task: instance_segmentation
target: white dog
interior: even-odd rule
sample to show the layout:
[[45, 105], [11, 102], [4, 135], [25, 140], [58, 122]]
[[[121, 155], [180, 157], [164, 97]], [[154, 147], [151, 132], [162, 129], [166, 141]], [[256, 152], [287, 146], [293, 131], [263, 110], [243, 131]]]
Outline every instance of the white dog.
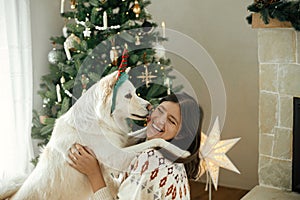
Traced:
[[[136, 139], [131, 136], [143, 135], [145, 131], [138, 131], [129, 135], [130, 128], [128, 127], [126, 119], [130, 117], [137, 119], [145, 118], [148, 113], [147, 107], [150, 103], [142, 99], [136, 95], [134, 85], [127, 79], [120, 85], [116, 94], [116, 104], [112, 113], [112, 103], [114, 87], [116, 83], [117, 72], [108, 75], [95, 84], [72, 106], [70, 110], [58, 119], [57, 118], [51, 138], [41, 154], [40, 159], [36, 167], [21, 187], [11, 198], [14, 200], [37, 200], [44, 199], [57, 200], [61, 199], [84, 200], [89, 198], [93, 192], [86, 176], [69, 166], [68, 161], [68, 153], [73, 144], [78, 143], [85, 145], [93, 150], [102, 165], [105, 180], [109, 182], [110, 173], [110, 169], [119, 171], [124, 170], [136, 153], [150, 147], [159, 146], [166, 148], [175, 154], [185, 157], [190, 154], [185, 151], [183, 151], [176, 147], [161, 139], [154, 139], [144, 143], [130, 147], [125, 147], [135, 143]], [[109, 188], [114, 186], [108, 183]]]

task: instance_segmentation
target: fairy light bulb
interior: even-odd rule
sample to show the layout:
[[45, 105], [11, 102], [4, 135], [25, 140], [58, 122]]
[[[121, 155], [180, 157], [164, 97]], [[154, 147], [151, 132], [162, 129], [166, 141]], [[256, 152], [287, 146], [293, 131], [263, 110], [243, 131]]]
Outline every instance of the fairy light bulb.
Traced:
[[133, 12], [135, 13], [137, 18], [138, 18], [140, 13], [141, 13], [141, 9], [139, 4], [137, 0], [135, 0], [133, 8]]

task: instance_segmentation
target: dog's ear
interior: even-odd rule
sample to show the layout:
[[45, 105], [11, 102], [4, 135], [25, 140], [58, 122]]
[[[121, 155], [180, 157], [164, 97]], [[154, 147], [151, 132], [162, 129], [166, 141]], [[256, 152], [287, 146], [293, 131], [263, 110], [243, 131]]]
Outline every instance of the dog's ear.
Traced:
[[107, 99], [110, 94], [112, 94], [114, 86], [115, 85], [117, 81], [118, 71], [116, 71], [104, 77], [102, 81], [101, 79], [102, 85], [101, 83], [102, 87], [102, 101], [106, 103]]
[[113, 88], [117, 81], [118, 75], [118, 71], [115, 71], [107, 76], [109, 76], [109, 87], [112, 88]]

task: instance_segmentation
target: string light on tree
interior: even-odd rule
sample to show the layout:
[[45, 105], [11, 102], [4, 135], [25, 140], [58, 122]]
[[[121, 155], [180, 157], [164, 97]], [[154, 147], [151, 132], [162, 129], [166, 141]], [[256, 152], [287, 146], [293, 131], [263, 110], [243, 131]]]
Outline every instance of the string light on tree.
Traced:
[[118, 29], [122, 26], [118, 25], [112, 25], [114, 26], [106, 27], [106, 28], [98, 26], [95, 26], [95, 29], [98, 30], [102, 31], [108, 29]]
[[[77, 98], [73, 96], [71, 92], [66, 89], [64, 85], [65, 81], [65, 79], [63, 75], [60, 80], [62, 88], [65, 94], [71, 98], [73, 98], [76, 102], [77, 100]], [[72, 80], [72, 77], [71, 78]]]
[[138, 18], [140, 13], [141, 13], [141, 9], [139, 4], [137, 0], [135, 0], [133, 8], [133, 12], [136, 14], [136, 18]]
[[[85, 27], [85, 30], [83, 32], [84, 37], [90, 37], [91, 33], [90, 29], [87, 25], [87, 22], [90, 20], [88, 19], [90, 18], [86, 17], [86, 21], [85, 22], [81, 21], [79, 21], [76, 17], [75, 20], [76, 24], [77, 22], [77, 26], [79, 24]], [[86, 15], [88, 16], [90, 15]]]

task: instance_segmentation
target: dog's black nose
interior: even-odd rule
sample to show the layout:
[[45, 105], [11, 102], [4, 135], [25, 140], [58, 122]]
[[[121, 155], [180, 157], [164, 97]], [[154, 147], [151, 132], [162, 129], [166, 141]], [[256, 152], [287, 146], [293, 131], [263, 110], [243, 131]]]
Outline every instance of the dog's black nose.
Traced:
[[146, 107], [148, 111], [147, 118], [147, 122], [149, 120], [152, 113], [154, 109], [154, 107], [150, 104]]
[[151, 111], [153, 108], [154, 107], [150, 104], [149, 103], [146, 107], [148, 111]]

